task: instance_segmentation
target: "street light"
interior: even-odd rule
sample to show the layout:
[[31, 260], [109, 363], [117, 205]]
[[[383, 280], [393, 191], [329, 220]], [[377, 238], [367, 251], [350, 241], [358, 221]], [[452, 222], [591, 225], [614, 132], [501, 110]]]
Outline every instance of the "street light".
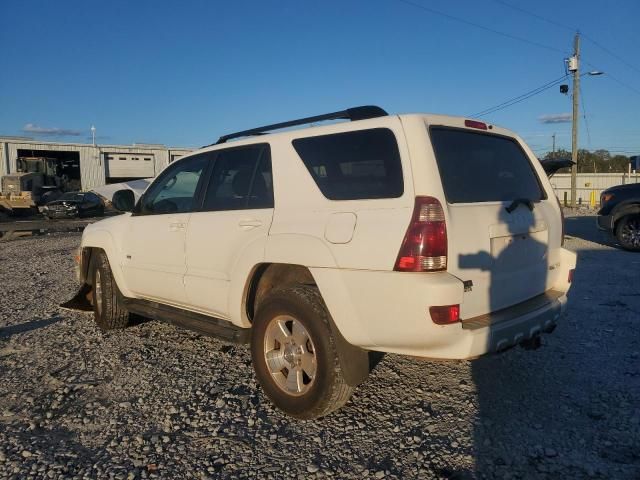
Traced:
[[568, 71], [572, 73], [573, 77], [573, 90], [572, 95], [573, 99], [572, 118], [572, 160], [573, 164], [571, 170], [571, 207], [576, 207], [577, 187], [578, 134], [578, 124], [579, 96], [580, 86], [579, 88], [580, 77], [585, 75], [594, 76], [598, 76], [604, 74], [601, 71], [595, 70], [580, 74], [579, 68], [580, 64], [580, 36], [577, 32], [574, 38], [574, 55], [567, 60]]

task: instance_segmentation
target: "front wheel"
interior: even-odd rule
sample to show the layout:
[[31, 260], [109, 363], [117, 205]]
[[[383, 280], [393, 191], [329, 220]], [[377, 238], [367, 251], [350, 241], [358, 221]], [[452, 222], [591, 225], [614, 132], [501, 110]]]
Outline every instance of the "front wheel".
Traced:
[[253, 363], [257, 378], [269, 398], [279, 409], [296, 418], [307, 419], [322, 417], [343, 406], [351, 396], [353, 388], [346, 383], [339, 361], [336, 343], [331, 331], [329, 315], [321, 296], [316, 288], [305, 286], [297, 286], [278, 291], [270, 295], [260, 304], [252, 326], [251, 350]]
[[628, 215], [619, 220], [616, 229], [616, 237], [624, 249], [632, 251], [640, 251], [640, 215]]
[[122, 303], [122, 296], [117, 286], [110, 267], [107, 256], [104, 252], [100, 251], [94, 257], [92, 263], [92, 277], [93, 281], [92, 298], [94, 310], [94, 316], [96, 323], [100, 329], [104, 331], [125, 328], [129, 323], [129, 313], [124, 307]]

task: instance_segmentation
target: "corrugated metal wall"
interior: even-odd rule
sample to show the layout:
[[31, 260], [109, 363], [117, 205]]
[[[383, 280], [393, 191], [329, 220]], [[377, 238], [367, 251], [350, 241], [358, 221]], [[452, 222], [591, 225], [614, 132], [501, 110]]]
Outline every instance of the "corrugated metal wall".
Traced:
[[188, 149], [172, 149], [153, 146], [147, 147], [115, 145], [103, 145], [97, 146], [81, 144], [67, 144], [40, 142], [12, 141], [0, 141], [0, 176], [16, 171], [16, 160], [18, 156], [18, 150], [41, 150], [75, 152], [79, 152], [81, 181], [83, 190], [89, 190], [95, 187], [105, 185], [106, 181], [106, 155], [111, 152], [118, 152], [144, 155], [152, 154], [155, 162], [154, 170], [156, 175], [169, 164], [171, 155], [184, 155], [192, 151]]
[[7, 148], [7, 143], [5, 142], [0, 142], [0, 178], [8, 171]]

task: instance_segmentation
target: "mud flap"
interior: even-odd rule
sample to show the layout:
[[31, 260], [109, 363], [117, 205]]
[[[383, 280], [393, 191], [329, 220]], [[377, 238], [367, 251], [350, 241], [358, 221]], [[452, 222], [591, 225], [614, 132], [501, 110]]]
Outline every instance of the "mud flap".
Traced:
[[348, 385], [355, 387], [364, 382], [368, 376], [370, 371], [369, 366], [369, 355], [367, 351], [353, 345], [348, 342], [342, 335], [332, 319], [330, 319], [331, 328], [338, 350], [338, 356], [345, 380]]
[[90, 295], [92, 290], [92, 286], [84, 283], [74, 297], [70, 300], [66, 302], [59, 305], [62, 308], [70, 310], [89, 312], [87, 311], [93, 311], [93, 306], [91, 302]]

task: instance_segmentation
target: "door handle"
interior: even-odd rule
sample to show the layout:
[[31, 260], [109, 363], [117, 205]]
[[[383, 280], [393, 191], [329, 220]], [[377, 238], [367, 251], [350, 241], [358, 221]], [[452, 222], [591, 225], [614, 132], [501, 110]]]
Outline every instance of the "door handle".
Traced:
[[182, 222], [173, 222], [169, 224], [169, 231], [175, 231], [184, 230], [186, 224]]
[[249, 229], [258, 227], [262, 225], [262, 221], [254, 219], [250, 219], [248, 220], [242, 220], [237, 224], [241, 227], [246, 228], [244, 229]]

